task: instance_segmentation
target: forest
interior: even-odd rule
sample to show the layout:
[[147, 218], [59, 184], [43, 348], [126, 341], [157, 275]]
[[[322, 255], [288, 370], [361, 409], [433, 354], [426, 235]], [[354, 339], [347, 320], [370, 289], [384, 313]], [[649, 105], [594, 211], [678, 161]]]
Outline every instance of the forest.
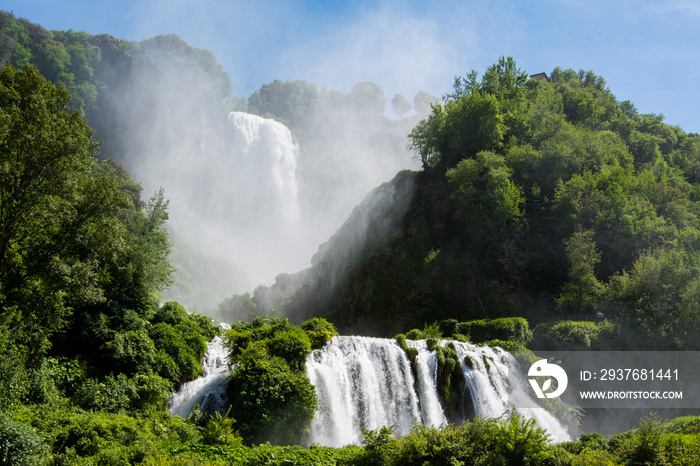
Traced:
[[[173, 277], [173, 245], [167, 231], [168, 192], [146, 194], [125, 168], [123, 131], [134, 131], [127, 118], [111, 120], [117, 100], [130, 92], [127, 78], [139, 68], [177, 65], [194, 71], [193, 97], [201, 100], [201, 119], [213, 125], [230, 110], [245, 110], [285, 122], [303, 144], [333, 144], [312, 139], [310, 109], [322, 101], [371, 109], [384, 102], [376, 86], [365, 83], [345, 98], [302, 82], [272, 82], [244, 100], [232, 96], [228, 77], [211, 53], [190, 47], [174, 35], [136, 43], [74, 31], [50, 31], [4, 11], [0, 15], [0, 464], [336, 464], [340, 465], [401, 464], [698, 464], [700, 416], [685, 416], [667, 421], [649, 413], [634, 429], [609, 436], [588, 432], [569, 442], [551, 443], [547, 432], [519, 414], [437, 427], [415, 426], [408, 435], [396, 436], [391, 427], [365, 431], [362, 444], [335, 448], [303, 444], [309, 423], [319, 405], [304, 368], [308, 357], [340, 333], [393, 338], [411, 356], [405, 339], [452, 339], [521, 350], [697, 350], [700, 305], [699, 232], [700, 137], [665, 123], [661, 114], [640, 114], [630, 101], [618, 102], [601, 77], [589, 71], [554, 68], [545, 81], [531, 79], [511, 58], [502, 57], [479, 77], [476, 71], [455, 79], [453, 90], [439, 102], [420, 93], [413, 101], [428, 114], [409, 129], [409, 145], [422, 169], [402, 172], [372, 191], [314, 257], [307, 271], [279, 275], [275, 284], [232, 296], [220, 303], [215, 317], [232, 325], [225, 331], [214, 319], [162, 298]], [[208, 341], [223, 336], [233, 366], [228, 390], [231, 401], [226, 414], [195, 411], [186, 419], [166, 411], [173, 390], [201, 375]], [[448, 405], [455, 392], [445, 367], [455, 367], [448, 345], [439, 346], [442, 402]], [[152, 102], [140, 102], [128, 111], [148, 113]], [[395, 98], [395, 113], [406, 113], [406, 102]], [[591, 322], [598, 311], [608, 317], [603, 323]]]

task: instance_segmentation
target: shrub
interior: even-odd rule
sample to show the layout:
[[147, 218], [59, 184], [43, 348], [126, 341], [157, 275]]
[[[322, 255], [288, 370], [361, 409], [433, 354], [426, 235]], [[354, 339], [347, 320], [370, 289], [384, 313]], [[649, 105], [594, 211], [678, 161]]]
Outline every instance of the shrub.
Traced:
[[417, 340], [422, 339], [422, 331], [418, 329], [413, 329], [406, 333], [406, 338], [410, 340]]
[[179, 324], [180, 322], [189, 320], [189, 315], [183, 306], [176, 302], [166, 302], [156, 312], [154, 316], [151, 320], [152, 324], [165, 323], [173, 326]]
[[403, 334], [397, 334], [395, 338], [399, 347], [405, 351], [408, 347], [406, 341], [406, 336]]
[[482, 343], [491, 340], [508, 340], [525, 345], [527, 345], [532, 337], [527, 320], [520, 317], [515, 317], [511, 318], [501, 318], [489, 320], [481, 320], [459, 323], [459, 333], [465, 335], [469, 335], [472, 342], [477, 343]]
[[154, 409], [164, 411], [168, 406], [172, 393], [172, 383], [156, 374], [138, 374], [133, 378], [136, 389], [136, 397], [131, 401], [132, 409], [144, 411]]
[[325, 345], [333, 336], [337, 336], [338, 334], [333, 324], [322, 318], [315, 317], [304, 322], [301, 327], [307, 334], [310, 340], [312, 349], [319, 349]]
[[424, 324], [424, 328], [422, 330], [418, 329], [413, 329], [406, 333], [406, 338], [410, 340], [433, 339], [438, 339], [442, 338], [443, 334], [440, 328], [440, 323], [436, 322], [430, 324]]
[[220, 412], [216, 412], [214, 416], [210, 416], [203, 429], [202, 442], [211, 445], [238, 445], [242, 444], [242, 439], [234, 429], [235, 420], [229, 416], [231, 408], [229, 408], [223, 417]]
[[563, 464], [553, 461], [557, 449], [548, 445], [546, 431], [535, 426], [535, 422], [513, 414], [509, 419], [487, 419], [477, 418], [457, 427], [450, 425], [435, 427], [416, 425], [408, 435], [396, 438], [390, 437], [390, 432], [374, 431], [366, 431], [364, 443], [366, 452], [365, 464], [383, 464], [388, 466], [411, 465], [490, 464], [498, 465]]
[[442, 336], [451, 337], [452, 335], [459, 334], [459, 322], [455, 319], [449, 319], [438, 322], [438, 327]]
[[311, 344], [308, 335], [296, 326], [293, 330], [286, 330], [275, 333], [272, 337], [265, 341], [266, 346], [272, 356], [276, 356], [284, 359], [292, 370], [304, 372], [306, 359], [311, 352]]
[[114, 332], [112, 339], [104, 343], [101, 348], [103, 355], [108, 357], [111, 363], [110, 371], [112, 370], [126, 373], [130, 375], [140, 371], [143, 372], [148, 372], [154, 364], [156, 351], [153, 342], [145, 330], [130, 330], [122, 333]]
[[[152, 327], [149, 334], [157, 349], [155, 367], [159, 375], [168, 379], [175, 383], [182, 383], [192, 380], [201, 374], [202, 370], [201, 357], [190, 347], [180, 331], [171, 325], [161, 321]], [[172, 360], [176, 369], [174, 369], [168, 358]]]
[[593, 322], [584, 322], [563, 321], [551, 323], [542, 323], [536, 326], [533, 332], [531, 347], [536, 350], [546, 351], [557, 350], [565, 350], [574, 351], [589, 350], [593, 341], [597, 338], [599, 332], [599, 328], [597, 324]]
[[47, 447], [43, 443], [39, 435], [31, 428], [15, 421], [4, 414], [0, 414], [0, 464], [6, 465], [31, 466], [42, 463], [46, 458], [48, 451]]
[[248, 353], [240, 360], [238, 369], [232, 373], [228, 391], [232, 416], [236, 419], [239, 431], [247, 443], [259, 443], [268, 441], [279, 444], [286, 444], [299, 442], [307, 431], [317, 407], [317, 400], [314, 387], [303, 372], [292, 371], [283, 359], [276, 357], [262, 357]]

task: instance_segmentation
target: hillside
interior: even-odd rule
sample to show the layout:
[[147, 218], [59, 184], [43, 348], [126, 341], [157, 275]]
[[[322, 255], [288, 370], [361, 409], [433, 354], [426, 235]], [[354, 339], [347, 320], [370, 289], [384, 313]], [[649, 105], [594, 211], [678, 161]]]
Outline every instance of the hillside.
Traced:
[[[0, 291], [0, 464], [443, 464], [587, 464], [594, 461], [627, 464], [695, 464], [698, 460], [697, 417], [687, 417], [664, 423], [650, 415], [636, 429], [605, 438], [599, 433], [584, 434], [576, 441], [554, 444], [535, 420], [517, 415], [463, 420], [462, 425], [415, 425], [401, 436], [388, 426], [362, 431], [361, 444], [339, 448], [284, 446], [305, 443], [315, 413], [336, 407], [322, 402], [306, 368], [308, 361], [319, 358], [337, 333], [333, 320], [341, 332], [388, 336], [419, 327], [381, 343], [404, 361], [405, 388], [409, 388], [420, 351], [406, 341], [420, 338], [434, 360], [439, 402], [455, 411], [466, 388], [459, 382], [476, 361], [458, 354], [450, 335], [461, 345], [486, 341], [513, 349], [572, 349], [696, 349], [700, 295], [698, 272], [698, 136], [664, 124], [661, 115], [641, 115], [630, 102], [618, 102], [595, 73], [554, 69], [548, 82], [529, 80], [510, 58], [502, 58], [479, 80], [474, 72], [456, 82], [454, 92], [413, 128], [409, 140], [423, 167], [420, 171], [403, 170], [371, 192], [313, 258], [311, 267], [299, 273], [278, 275], [275, 285], [224, 300], [218, 313], [227, 320], [240, 319], [224, 331], [209, 318], [161, 298], [172, 277], [169, 206], [161, 189], [147, 202], [140, 185], [115, 159], [138, 167], [171, 155], [170, 149], [201, 150], [221, 128], [221, 115], [242, 103], [230, 98], [226, 76], [209, 52], [193, 49], [173, 35], [136, 43], [68, 31], [52, 31], [0, 11]], [[365, 82], [346, 95], [317, 93], [313, 84], [276, 82], [250, 97], [251, 108], [290, 123], [300, 142], [329, 164], [345, 168], [329, 175], [318, 159], [307, 160], [305, 176], [318, 172], [331, 188], [340, 178], [353, 185], [361, 174], [342, 162], [358, 152], [341, 150], [365, 129], [360, 124], [336, 139], [330, 130], [315, 138], [305, 105], [335, 102], [337, 113], [311, 112], [316, 120], [332, 114], [327, 127], [342, 126], [342, 115], [355, 106], [354, 123], [366, 119], [373, 128], [360, 146], [372, 158], [370, 139], [392, 158], [409, 119], [390, 121], [377, 110], [384, 102], [380, 88]], [[222, 349], [230, 356], [227, 412], [210, 413], [197, 406], [186, 419], [167, 412], [172, 392], [203, 373], [208, 341], [223, 333]], [[529, 329], [523, 318], [468, 322], [475, 318], [520, 315], [532, 322], [584, 318], [601, 311], [615, 323], [566, 322]], [[192, 111], [201, 140], [184, 133]], [[368, 369], [388, 370], [382, 351]], [[105, 141], [101, 153], [90, 122]], [[183, 263], [195, 255], [182, 248]], [[483, 370], [490, 372], [488, 358], [482, 354]]]
[[454, 91], [411, 131], [411, 143], [424, 168], [417, 174], [404, 174], [366, 198], [365, 205], [377, 202], [385, 191], [400, 190], [408, 178], [416, 180], [411, 196], [401, 195], [399, 203], [375, 211], [373, 221], [390, 219], [397, 229], [372, 228], [372, 222], [356, 214], [320, 249], [311, 268], [296, 277], [283, 274], [270, 289], [258, 288], [251, 298], [258, 312], [271, 308], [296, 320], [322, 315], [335, 323], [341, 332], [387, 336], [445, 318], [466, 319], [522, 315], [534, 323], [555, 319], [591, 320], [596, 312], [628, 323], [644, 335], [644, 345], [665, 348], [689, 348], [698, 329], [698, 199], [700, 176], [700, 137], [664, 123], [662, 114], [640, 114], [630, 101], [618, 102], [601, 77], [591, 72], [553, 69], [547, 81], [531, 80], [511, 59], [502, 58], [478, 80], [475, 72], [457, 81]]

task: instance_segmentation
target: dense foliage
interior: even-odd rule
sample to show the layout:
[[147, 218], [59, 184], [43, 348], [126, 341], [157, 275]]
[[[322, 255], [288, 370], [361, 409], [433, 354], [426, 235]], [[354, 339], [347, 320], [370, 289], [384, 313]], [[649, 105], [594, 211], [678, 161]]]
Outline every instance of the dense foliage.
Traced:
[[256, 317], [251, 323], [235, 322], [224, 336], [229, 353], [229, 360], [235, 369], [232, 373], [228, 389], [231, 416], [236, 420], [236, 426], [245, 441], [249, 443], [271, 442], [278, 444], [301, 443], [317, 408], [316, 392], [305, 373], [306, 360], [313, 348], [320, 348], [337, 333], [333, 325], [324, 319], [314, 318], [297, 327], [286, 319], [267, 317]]
[[[511, 58], [502, 58], [479, 79], [475, 72], [457, 80], [455, 88], [411, 133], [411, 145], [424, 165], [408, 195], [392, 208], [381, 209], [375, 217], [353, 219], [370, 225], [358, 249], [352, 232], [359, 224], [348, 221], [319, 252], [312, 268], [299, 275], [299, 287], [281, 292], [270, 306], [301, 320], [311, 315], [326, 315], [344, 332], [359, 332], [387, 336], [424, 323], [449, 318], [464, 320], [522, 315], [532, 322], [556, 319], [593, 319], [597, 311], [626, 323], [644, 348], [694, 348], [698, 331], [697, 294], [699, 213], [698, 209], [700, 138], [663, 122], [663, 115], [640, 114], [629, 101], [618, 102], [600, 77], [591, 72], [554, 69], [548, 81], [528, 79]], [[394, 229], [380, 228], [383, 220], [392, 218]], [[393, 190], [405, 182], [407, 176], [403, 174], [394, 181]], [[338, 271], [333, 281], [326, 280], [328, 270]], [[372, 193], [366, 202], [372, 202], [381, 193]]]
[[[202, 115], [202, 122], [242, 103], [229, 98], [230, 82], [210, 53], [192, 48], [172, 35], [135, 43], [70, 31], [50, 31], [0, 11], [0, 424], [0, 464], [527, 464], [698, 464], [698, 417], [687, 417], [664, 423], [651, 416], [636, 429], [607, 438], [593, 432], [576, 441], [552, 446], [545, 432], [524, 418], [476, 419], [458, 427], [415, 427], [409, 435], [397, 439], [389, 428], [366, 432], [363, 445], [338, 449], [243, 445], [301, 442], [316, 408], [316, 395], [303, 370], [307, 356], [337, 334], [334, 325], [316, 316], [298, 327], [281, 318], [261, 317], [233, 325], [226, 338], [235, 368], [229, 387], [230, 410], [213, 416], [198, 409], [186, 420], [165, 412], [173, 388], [200, 375], [206, 343], [220, 331], [209, 318], [190, 313], [173, 301], [161, 305], [159, 294], [170, 280], [167, 202], [162, 190], [144, 203], [140, 188], [117, 161], [130, 149], [114, 136], [125, 129], [159, 140], [179, 131], [173, 127], [148, 135], [133, 126], [126, 110], [109, 119], [118, 106], [156, 118], [153, 101], [140, 99], [157, 85], [191, 89], [196, 101], [217, 103]], [[454, 348], [438, 341], [442, 336], [500, 345], [510, 349], [573, 349], [696, 348], [698, 331], [698, 194], [700, 151], [698, 136], [664, 124], [661, 115], [640, 115], [630, 102], [618, 102], [595, 73], [555, 69], [549, 82], [530, 81], [511, 59], [502, 58], [479, 80], [475, 72], [457, 80], [454, 89], [411, 133], [412, 145], [424, 167], [421, 173], [406, 172], [374, 191], [314, 259], [314, 267], [300, 274], [280, 276], [275, 286], [232, 298], [225, 304], [245, 318], [276, 309], [301, 322], [311, 316], [328, 315], [344, 329], [384, 335], [422, 325], [396, 340], [414, 358], [405, 338], [427, 338], [438, 353], [440, 394], [443, 404], [454, 408], [463, 385]], [[347, 96], [318, 90], [307, 82], [274, 82], [250, 96], [250, 110], [289, 122], [305, 143], [332, 153], [348, 141], [308, 140], [308, 112], [321, 119], [323, 105], [359, 111], [352, 118], [380, 121], [377, 135], [389, 126], [379, 114], [385, 103], [380, 87], [360, 82]], [[156, 72], [138, 93], [129, 94], [124, 76], [165, 68], [182, 69], [175, 82], [162, 83]], [[84, 117], [90, 118], [105, 143], [102, 163], [96, 160], [98, 145]], [[563, 320], [585, 318], [598, 310], [617, 320], [598, 323]], [[398, 115], [407, 112], [407, 100], [397, 95], [392, 102]], [[520, 315], [540, 324], [531, 332], [525, 319], [496, 317]], [[413, 107], [426, 106], [430, 96], [416, 96]]]
[[[115, 161], [98, 162], [92, 132], [79, 112], [68, 110], [69, 93], [51, 84], [30, 64], [19, 70], [7, 65], [0, 73], [0, 436], [3, 464], [39, 464], [50, 455], [69, 464], [72, 458], [112, 454], [98, 443], [93, 445], [85, 429], [99, 416], [153, 413], [163, 417], [173, 388], [200, 375], [206, 344], [219, 330], [209, 318], [189, 314], [176, 303], [159, 304], [158, 292], [169, 283], [170, 266], [167, 259], [170, 245], [163, 226], [167, 218], [167, 202], [160, 191], [147, 203], [140, 200], [141, 189]], [[127, 443], [147, 420], [124, 418], [130, 433], [120, 433], [116, 443]], [[64, 424], [73, 422], [78, 430], [62, 433]], [[102, 426], [95, 431], [96, 438], [107, 436]], [[89, 410], [104, 414], [79, 414]]]

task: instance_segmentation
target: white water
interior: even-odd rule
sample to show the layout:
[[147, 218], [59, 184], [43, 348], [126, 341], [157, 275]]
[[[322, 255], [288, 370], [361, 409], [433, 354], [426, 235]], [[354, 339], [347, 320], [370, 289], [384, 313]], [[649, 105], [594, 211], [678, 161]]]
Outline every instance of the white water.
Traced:
[[415, 392], [410, 363], [403, 350], [396, 345], [386, 344], [385, 340], [373, 338], [337, 336], [322, 350], [317, 350], [307, 359], [306, 370], [311, 383], [316, 387], [319, 409], [311, 424], [310, 442], [325, 445], [344, 445], [350, 443], [359, 443], [362, 439], [361, 428], [376, 429], [386, 425], [394, 426], [397, 433], [404, 434], [409, 432], [414, 419], [421, 418], [418, 397]]
[[438, 398], [437, 385], [437, 373], [438, 369], [437, 358], [437, 353], [434, 351], [429, 351], [425, 341], [412, 341], [408, 340], [407, 345], [417, 348], [419, 352], [416, 359], [417, 365], [416, 371], [418, 375], [418, 391], [421, 402], [421, 418], [423, 424], [431, 426], [437, 426], [445, 424], [447, 422], [441, 405]]
[[227, 398], [225, 394], [228, 381], [229, 366], [228, 361], [228, 355], [221, 337], [215, 337], [209, 344], [203, 360], [204, 374], [193, 381], [183, 384], [177, 392], [173, 394], [168, 410], [171, 414], [186, 417], [194, 410], [195, 405], [199, 404], [202, 410], [211, 413], [217, 412], [225, 413]]
[[285, 125], [273, 120], [242, 112], [230, 112], [228, 119], [231, 133], [238, 151], [238, 161], [241, 166], [235, 167], [247, 177], [254, 177], [256, 182], [253, 186], [259, 191], [258, 195], [268, 191], [272, 193], [272, 198], [265, 208], [278, 210], [281, 217], [288, 221], [296, 220], [299, 216], [298, 203], [298, 188], [296, 176], [297, 161], [299, 148], [290, 131]]
[[[408, 341], [409, 346], [419, 349], [417, 360], [417, 379], [415, 384], [407, 356], [394, 340], [362, 337], [335, 337], [321, 350], [316, 350], [307, 361], [307, 375], [316, 388], [319, 410], [312, 422], [309, 443], [338, 447], [351, 443], [359, 443], [362, 439], [362, 427], [373, 429], [393, 425], [397, 434], [406, 434], [414, 421], [433, 426], [446, 424], [446, 417], [438, 399], [437, 386], [437, 351], [429, 351], [425, 341]], [[492, 418], [504, 416], [515, 406], [522, 405], [517, 401], [528, 396], [525, 391], [526, 383], [513, 356], [499, 348], [481, 347], [465, 343], [454, 342], [466, 380], [465, 390], [471, 398], [475, 415]], [[566, 430], [558, 420], [541, 408], [515, 409], [520, 414], [536, 420], [539, 426], [547, 429], [554, 441], [570, 440]], [[509, 370], [517, 374], [515, 386], [510, 386], [508, 379]], [[465, 356], [469, 356], [473, 363], [473, 368], [464, 363]], [[464, 412], [462, 422], [466, 420], [468, 414]], [[484, 361], [485, 357], [489, 362], [488, 368]]]
[[[391, 425], [397, 434], [407, 434], [415, 422], [438, 427], [447, 422], [437, 393], [437, 352], [428, 350], [425, 340], [406, 342], [418, 350], [415, 379], [407, 355], [394, 340], [364, 337], [339, 336], [334, 338], [323, 348], [312, 353], [306, 361], [306, 373], [316, 390], [319, 409], [311, 423], [308, 443], [337, 447], [363, 441], [362, 427], [372, 430]], [[515, 406], [533, 405], [522, 401], [528, 398], [528, 387], [517, 362], [511, 354], [498, 348], [480, 347], [468, 343], [454, 342], [466, 380], [464, 399], [470, 396], [473, 412], [463, 412], [462, 422], [472, 415], [491, 418], [504, 416]], [[186, 418], [197, 403], [210, 412], [224, 411], [228, 366], [221, 339], [217, 338], [210, 343], [205, 360], [205, 375], [183, 386], [172, 398], [170, 412]], [[543, 408], [519, 408], [515, 411], [529, 418], [535, 419], [540, 427], [547, 429], [553, 441], [570, 441], [570, 436], [562, 424]], [[465, 363], [465, 355], [471, 359], [473, 368]], [[509, 379], [509, 373], [518, 375]]]

